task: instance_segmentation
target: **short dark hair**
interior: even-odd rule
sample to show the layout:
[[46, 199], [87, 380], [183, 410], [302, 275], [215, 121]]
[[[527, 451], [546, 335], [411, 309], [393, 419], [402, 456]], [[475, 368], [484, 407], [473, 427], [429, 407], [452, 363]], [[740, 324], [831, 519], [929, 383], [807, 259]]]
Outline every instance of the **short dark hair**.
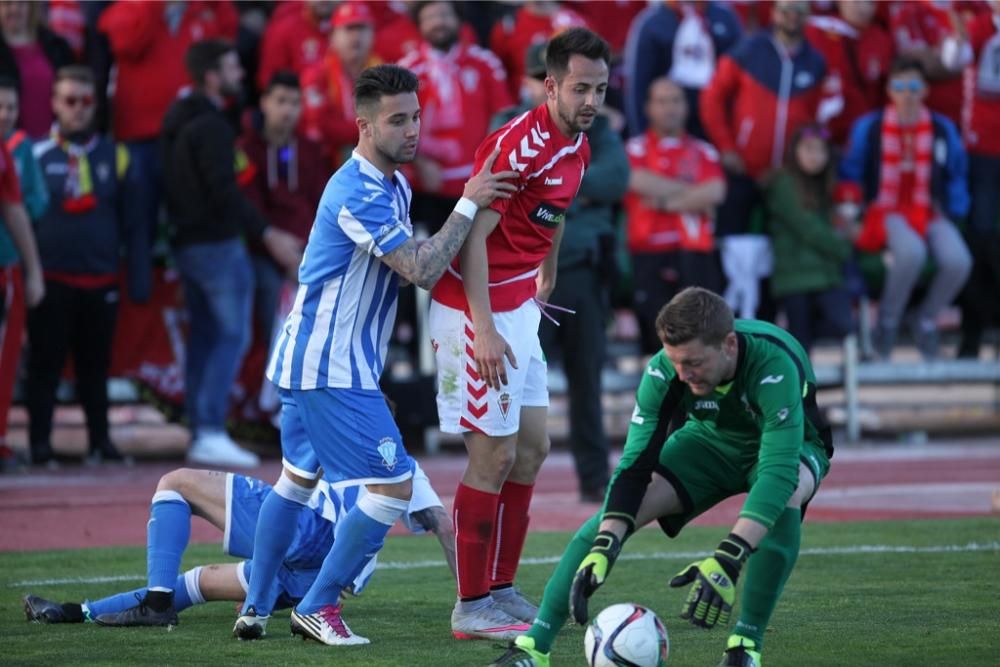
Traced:
[[419, 18], [422, 11], [425, 7], [433, 4], [442, 3], [450, 5], [457, 17], [462, 20], [463, 16], [460, 6], [456, 3], [449, 0], [422, 0], [414, 3], [410, 6], [410, 15], [413, 23], [419, 26]]
[[199, 86], [204, 85], [207, 73], [211, 71], [219, 71], [221, 58], [228, 53], [236, 51], [232, 42], [220, 39], [207, 39], [192, 43], [185, 55], [185, 65], [189, 75], [194, 83]]
[[301, 90], [300, 78], [293, 72], [289, 70], [277, 70], [272, 75], [268, 81], [263, 92], [265, 94], [269, 94], [276, 87], [284, 87], [296, 90]]
[[366, 69], [360, 74], [354, 85], [354, 98], [356, 111], [360, 115], [363, 109], [370, 109], [379, 103], [383, 96], [392, 96], [405, 93], [415, 93], [418, 88], [419, 82], [415, 74], [407, 68], [392, 64], [380, 64]]
[[698, 339], [706, 346], [719, 346], [734, 329], [734, 316], [731, 309], [722, 297], [709, 290], [698, 287], [691, 287], [683, 290], [676, 295], [659, 311], [655, 323], [657, 334], [666, 345], [679, 346]]
[[0, 75], [0, 90], [12, 90], [17, 93], [20, 98], [20, 88], [18, 82], [12, 77], [4, 75]]
[[557, 79], [561, 79], [567, 72], [569, 68], [569, 62], [572, 55], [580, 55], [591, 60], [603, 60], [610, 68], [611, 52], [609, 44], [600, 36], [587, 28], [575, 27], [566, 30], [550, 40], [546, 49], [545, 59], [547, 73]]
[[927, 81], [927, 75], [926, 70], [922, 63], [915, 58], [907, 56], [899, 56], [893, 60], [890, 66], [888, 74], [888, 79], [904, 73], [915, 72], [925, 81]]
[[93, 86], [96, 86], [96, 79], [93, 71], [89, 66], [76, 64], [60, 67], [55, 74], [53, 85], [57, 84], [62, 81], [68, 80]]

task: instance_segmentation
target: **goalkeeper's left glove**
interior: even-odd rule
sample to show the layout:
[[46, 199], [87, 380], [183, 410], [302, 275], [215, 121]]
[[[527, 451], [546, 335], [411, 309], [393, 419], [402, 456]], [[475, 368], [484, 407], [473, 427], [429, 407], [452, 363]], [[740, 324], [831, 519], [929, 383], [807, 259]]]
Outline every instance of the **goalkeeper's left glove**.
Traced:
[[731, 532], [728, 537], [720, 543], [712, 557], [691, 564], [675, 576], [670, 582], [670, 587], [681, 587], [695, 582], [682, 608], [681, 617], [700, 627], [710, 628], [719, 623], [724, 625], [728, 622], [736, 596], [736, 583], [742, 566], [753, 551], [747, 542]]
[[616, 534], [610, 531], [601, 531], [595, 538], [591, 549], [587, 556], [582, 560], [578, 568], [571, 587], [569, 604], [571, 613], [575, 622], [580, 625], [585, 625], [588, 620], [588, 613], [587, 608], [588, 600], [599, 587], [604, 583], [621, 550], [621, 541]]

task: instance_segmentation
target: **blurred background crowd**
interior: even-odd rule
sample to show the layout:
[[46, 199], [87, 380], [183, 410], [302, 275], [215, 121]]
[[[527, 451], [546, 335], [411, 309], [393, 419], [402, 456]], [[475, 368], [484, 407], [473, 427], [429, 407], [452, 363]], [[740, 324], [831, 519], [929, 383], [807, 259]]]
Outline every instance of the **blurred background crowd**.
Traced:
[[[889, 360], [898, 341], [909, 340], [927, 362], [946, 356], [978, 357], [984, 335], [1000, 318], [1000, 0], [819, 1], [309, 2], [1, 1], [0, 16], [0, 209], [6, 225], [0, 230], [0, 439], [15, 392], [28, 409], [30, 462], [50, 465], [53, 411], [68, 377], [85, 412], [90, 456], [98, 461], [121, 459], [108, 431], [108, 376], [130, 377], [191, 430], [190, 460], [205, 464], [255, 466], [257, 457], [230, 439], [227, 420], [269, 424], [278, 402], [261, 378], [271, 337], [287, 311], [295, 273], [325, 181], [350, 153], [358, 136], [352, 102], [352, 80], [372, 63], [399, 62], [419, 75], [422, 110], [420, 157], [406, 169], [415, 192], [411, 217], [418, 234], [436, 231], [460, 196], [478, 144], [492, 129], [544, 100], [544, 44], [562, 29], [583, 24], [605, 36], [615, 53], [607, 104], [588, 136], [594, 158], [567, 219], [553, 304], [577, 311], [541, 332], [550, 359], [567, 358], [571, 438], [582, 483], [599, 487], [608, 471], [599, 397], [609, 339], [631, 341], [643, 355], [659, 349], [652, 323], [658, 310], [677, 290], [696, 284], [722, 293], [739, 316], [775, 320], [806, 346], [850, 335], [871, 303], [871, 356]], [[416, 421], [435, 423], [432, 381], [422, 349], [422, 300], [410, 288], [400, 309], [386, 382], [407, 387]]]

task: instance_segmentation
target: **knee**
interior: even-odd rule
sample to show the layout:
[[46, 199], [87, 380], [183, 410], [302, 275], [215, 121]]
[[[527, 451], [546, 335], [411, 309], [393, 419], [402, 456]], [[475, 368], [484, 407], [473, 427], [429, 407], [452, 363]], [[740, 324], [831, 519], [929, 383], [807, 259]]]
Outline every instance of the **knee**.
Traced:
[[551, 448], [551, 442], [547, 434], [539, 439], [518, 448], [516, 456], [516, 466], [520, 469], [525, 469], [535, 471], [539, 469], [547, 456]]
[[156, 489], [157, 493], [165, 491], [172, 491], [177, 493], [184, 497], [195, 484], [195, 477], [198, 475], [199, 471], [187, 468], [181, 468], [169, 472], [161, 477]]
[[898, 243], [892, 248], [891, 253], [893, 265], [890, 270], [894, 267], [900, 270], [920, 271], [927, 259], [927, 248], [921, 240], [915, 238], [904, 243]]
[[950, 276], [964, 280], [970, 274], [973, 264], [973, 260], [970, 252], [965, 244], [961, 243], [952, 248], [950, 252], [944, 254], [936, 258], [939, 272]]
[[[287, 500], [303, 505], [307, 505], [312, 497], [313, 491], [313, 487], [308, 487], [298, 483], [291, 478], [284, 470], [273, 488], [275, 494]], [[296, 478], [299, 482], [304, 481], [299, 478]]]
[[470, 470], [483, 481], [487, 481], [498, 488], [507, 477], [513, 467], [516, 460], [516, 453], [514, 447], [506, 444], [499, 444], [488, 451], [481, 450], [470, 453], [469, 464]]

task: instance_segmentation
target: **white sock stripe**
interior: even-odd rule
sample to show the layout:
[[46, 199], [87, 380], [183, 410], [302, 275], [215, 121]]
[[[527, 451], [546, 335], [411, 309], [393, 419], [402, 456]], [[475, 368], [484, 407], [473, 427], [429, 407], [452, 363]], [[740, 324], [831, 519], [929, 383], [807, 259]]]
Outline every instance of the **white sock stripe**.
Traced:
[[408, 508], [408, 501], [379, 494], [367, 493], [357, 501], [357, 507], [366, 515], [376, 521], [385, 525], [392, 526], [395, 522]]
[[283, 498], [302, 505], [307, 505], [313, 494], [313, 489], [301, 486], [290, 479], [283, 472], [274, 486], [273, 491]]
[[247, 578], [245, 569], [248, 561], [243, 561], [238, 564], [237, 570], [237, 576], [244, 593], [248, 593], [249, 589], [249, 584]]
[[203, 604], [206, 602], [200, 588], [200, 575], [203, 567], [199, 566], [184, 572], [184, 580], [186, 589], [189, 597], [194, 605]]
[[498, 508], [498, 512], [494, 529], [496, 534], [496, 545], [494, 555], [494, 561], [490, 579], [496, 581], [499, 558], [499, 553], [501, 548], [502, 538], [502, 519], [505, 507], [504, 503], [499, 503]]
[[171, 501], [180, 502], [186, 505], [188, 505], [187, 501], [179, 492], [171, 490], [164, 491], [158, 491], [152, 496], [151, 504], [155, 504], [159, 502], [166, 502]]

